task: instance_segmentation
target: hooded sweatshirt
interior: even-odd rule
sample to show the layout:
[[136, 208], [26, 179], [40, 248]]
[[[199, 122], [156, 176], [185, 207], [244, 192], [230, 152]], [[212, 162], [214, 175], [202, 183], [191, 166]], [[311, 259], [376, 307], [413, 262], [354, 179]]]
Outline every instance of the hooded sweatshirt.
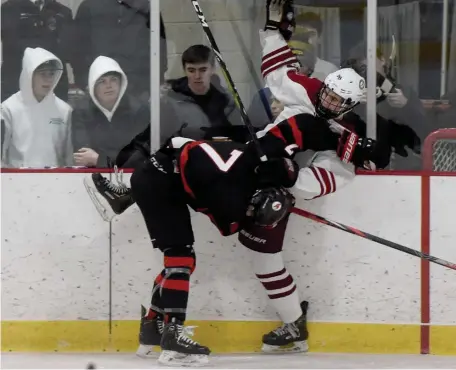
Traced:
[[[107, 118], [110, 123], [113, 116], [121, 100], [124, 95], [128, 85], [128, 80], [126, 75], [123, 71], [120, 66], [116, 61], [111, 58], [100, 56], [94, 60], [89, 70], [89, 79], [88, 83], [90, 96], [93, 102]], [[109, 72], [118, 72], [121, 76], [121, 83], [120, 92], [116, 102], [111, 111], [103, 107], [98, 100], [95, 95], [95, 86], [98, 79], [102, 76]]]
[[[61, 77], [63, 66], [61, 61], [53, 54], [43, 48], [26, 48], [23, 58], [19, 84], [20, 90], [2, 103], [2, 120], [4, 124], [4, 140], [2, 144], [2, 165], [6, 167], [42, 167], [49, 166], [56, 167], [72, 165], [71, 124], [71, 113], [72, 109], [67, 103], [55, 96], [54, 89]], [[48, 61], [56, 61], [60, 68], [57, 74], [52, 87], [46, 97], [40, 101], [35, 98], [32, 85], [33, 74], [37, 67]]]
[[[97, 167], [106, 167], [108, 157], [113, 161], [121, 149], [131, 141], [134, 137], [148, 126], [150, 118], [150, 111], [148, 106], [142, 104], [131, 97], [126, 93], [128, 82], [127, 76], [117, 62], [110, 57], [100, 56], [95, 59], [90, 68], [88, 82], [90, 99], [83, 101], [81, 106], [76, 107], [73, 116], [73, 145], [75, 152], [83, 147], [90, 148], [99, 154]], [[121, 85], [118, 97], [111, 111], [104, 108], [95, 95], [95, 88], [98, 78], [110, 72], [115, 72], [121, 75]]]

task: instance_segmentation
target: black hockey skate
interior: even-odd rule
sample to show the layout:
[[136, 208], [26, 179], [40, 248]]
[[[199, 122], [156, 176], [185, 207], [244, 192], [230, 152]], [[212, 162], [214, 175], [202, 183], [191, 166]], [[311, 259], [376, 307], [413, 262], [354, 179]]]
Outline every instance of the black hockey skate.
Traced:
[[153, 319], [147, 319], [147, 311], [145, 307], [141, 305], [141, 319], [139, 337], [139, 345], [138, 349], [136, 353], [139, 357], [147, 358], [151, 357], [156, 358], [158, 355], [158, 347], [160, 344], [164, 328], [164, 323], [163, 316], [159, 314]]
[[99, 173], [93, 173], [90, 178], [84, 178], [84, 184], [89, 195], [94, 205], [102, 218], [106, 221], [110, 221], [117, 215], [122, 213], [130, 206], [134, 203], [131, 193], [131, 189], [124, 184], [122, 180], [123, 172], [117, 170], [117, 167], [114, 167], [116, 180], [118, 184], [116, 184], [104, 177]]
[[262, 351], [267, 353], [288, 352], [308, 352], [308, 345], [307, 341], [308, 337], [307, 322], [306, 318], [308, 305], [308, 301], [302, 301], [301, 306], [303, 312], [302, 316], [292, 323], [284, 324], [278, 328], [263, 336], [263, 342]]
[[180, 322], [173, 318], [172, 321], [165, 326], [161, 341], [161, 353], [159, 357], [158, 362], [164, 365], [176, 366], [201, 366], [206, 364], [209, 362], [208, 357], [210, 353], [209, 348], [201, 345], [191, 339], [186, 335], [193, 336], [193, 327], [184, 327], [182, 322]]

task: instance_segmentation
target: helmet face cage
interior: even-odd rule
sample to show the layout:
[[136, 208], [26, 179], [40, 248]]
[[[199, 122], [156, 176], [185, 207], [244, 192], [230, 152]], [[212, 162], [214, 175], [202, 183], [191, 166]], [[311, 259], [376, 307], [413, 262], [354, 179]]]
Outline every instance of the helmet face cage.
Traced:
[[321, 88], [318, 98], [316, 106], [316, 111], [319, 116], [326, 119], [333, 119], [338, 117], [354, 108], [358, 104], [355, 102], [353, 102], [351, 98], [344, 99], [336, 93], [330, 88], [325, 84]]

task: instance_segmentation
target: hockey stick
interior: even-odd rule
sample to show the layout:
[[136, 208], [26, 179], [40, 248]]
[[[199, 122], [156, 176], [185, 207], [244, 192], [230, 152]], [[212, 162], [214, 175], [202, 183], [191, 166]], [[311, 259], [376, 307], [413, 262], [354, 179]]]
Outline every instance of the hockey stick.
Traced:
[[267, 158], [262, 149], [259, 142], [253, 127], [248, 117], [244, 106], [231, 76], [224, 61], [220, 51], [203, 13], [202, 9], [197, 0], [190, 0], [198, 17], [208, 40], [218, 62], [222, 70], [223, 74], [232, 93], [235, 101], [240, 111], [241, 117], [251, 136], [261, 161], [267, 161]]
[[291, 212], [312, 220], [338, 229], [361, 237], [386, 246], [400, 251], [432, 262], [456, 271], [456, 264], [450, 262], [427, 254], [382, 238], [376, 236], [346, 225], [336, 222], [327, 219], [304, 210], [295, 208]]

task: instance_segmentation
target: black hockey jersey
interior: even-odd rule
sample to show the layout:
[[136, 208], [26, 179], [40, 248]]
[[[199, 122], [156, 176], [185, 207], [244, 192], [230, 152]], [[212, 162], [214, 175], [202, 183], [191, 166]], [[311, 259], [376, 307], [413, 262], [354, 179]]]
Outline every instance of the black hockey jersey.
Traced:
[[[188, 203], [194, 210], [207, 214], [223, 235], [230, 235], [238, 231], [240, 222], [244, 219], [246, 211], [252, 196], [259, 185], [259, 179], [255, 171], [260, 162], [259, 157], [252, 142], [245, 144], [230, 142], [190, 141], [181, 148], [178, 155], [178, 167], [184, 189], [188, 196]], [[265, 154], [270, 158], [288, 157], [292, 158], [295, 153], [309, 149], [314, 151], [333, 150], [337, 148], [339, 135], [331, 131], [327, 122], [309, 114], [301, 114], [280, 123], [259, 139]]]

